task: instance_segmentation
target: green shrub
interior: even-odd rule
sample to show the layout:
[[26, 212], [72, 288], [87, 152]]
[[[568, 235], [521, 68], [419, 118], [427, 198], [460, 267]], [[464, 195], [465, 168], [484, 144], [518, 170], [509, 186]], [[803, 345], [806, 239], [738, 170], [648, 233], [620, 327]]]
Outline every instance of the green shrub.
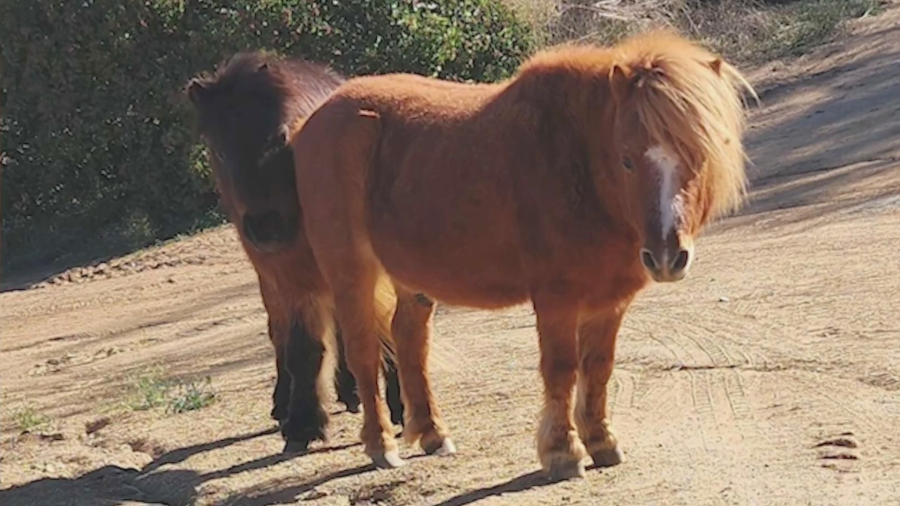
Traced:
[[452, 79], [490, 81], [507, 76], [532, 49], [531, 29], [496, 0], [163, 0], [30, 0], [0, 2], [0, 52], [2, 100], [2, 184], [0, 188], [4, 264], [27, 257], [33, 262], [46, 262], [75, 247], [112, 243], [135, 247], [182, 232], [207, 220], [216, 200], [205, 157], [192, 130], [190, 110], [180, 89], [193, 74], [209, 69], [234, 52], [247, 49], [268, 49], [329, 63], [349, 75], [406, 71]]

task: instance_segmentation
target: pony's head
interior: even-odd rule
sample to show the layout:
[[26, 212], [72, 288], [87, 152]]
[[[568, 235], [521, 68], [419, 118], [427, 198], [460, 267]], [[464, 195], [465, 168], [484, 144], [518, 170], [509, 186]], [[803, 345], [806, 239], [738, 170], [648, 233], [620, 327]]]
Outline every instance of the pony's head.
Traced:
[[224, 210], [243, 236], [257, 249], [269, 251], [291, 242], [295, 237], [300, 210], [295, 186], [293, 156], [288, 141], [289, 128], [297, 118], [309, 115], [327, 95], [342, 83], [343, 79], [323, 67], [297, 60], [284, 60], [259, 51], [235, 54], [212, 75], [204, 75], [190, 79], [185, 90], [197, 113], [199, 132], [207, 149]]
[[741, 88], [754, 92], [746, 80], [732, 67], [720, 58], [674, 34], [663, 32], [635, 37], [619, 46], [609, 72], [610, 87], [615, 105], [616, 162], [624, 173], [631, 216], [642, 240], [640, 259], [648, 274], [656, 281], [675, 281], [685, 278], [693, 259], [695, 238], [708, 220], [737, 208], [744, 199], [746, 184], [742, 138], [744, 126], [744, 105]]

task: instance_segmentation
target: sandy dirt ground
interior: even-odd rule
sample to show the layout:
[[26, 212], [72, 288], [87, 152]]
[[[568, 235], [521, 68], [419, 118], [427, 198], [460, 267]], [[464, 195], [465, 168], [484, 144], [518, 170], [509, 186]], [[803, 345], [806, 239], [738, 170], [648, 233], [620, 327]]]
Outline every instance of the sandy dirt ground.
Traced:
[[[460, 451], [454, 458], [420, 457], [419, 449], [402, 446], [410, 465], [393, 471], [373, 470], [356, 441], [361, 419], [332, 405], [331, 441], [302, 456], [286, 457], [269, 415], [275, 367], [254, 275], [230, 228], [225, 227], [89, 268], [72, 269], [28, 289], [8, 289], [0, 295], [2, 395], [0, 399], [0, 506], [214, 505], [219, 506], [291, 504], [340, 505], [592, 504], [601, 505], [900, 505], [900, 206], [900, 9], [893, 7], [879, 17], [855, 22], [852, 34], [790, 65], [770, 64], [751, 73], [764, 105], [754, 109], [750, 139], [754, 199], [740, 214], [716, 224], [700, 241], [697, 262], [688, 280], [676, 285], [650, 287], [632, 308], [621, 331], [611, 394], [612, 415], [627, 461], [616, 468], [588, 471], [587, 479], [548, 484], [539, 473], [534, 440], [541, 395], [534, 317], [528, 306], [493, 313], [441, 306], [435, 323], [433, 376], [437, 395]], [[123, 406], [138, 376], [150, 369], [172, 378], [210, 377], [219, 399], [202, 410], [174, 415], [161, 408], [135, 412]], [[41, 428], [22, 434], [21, 414], [29, 409], [49, 419]]]

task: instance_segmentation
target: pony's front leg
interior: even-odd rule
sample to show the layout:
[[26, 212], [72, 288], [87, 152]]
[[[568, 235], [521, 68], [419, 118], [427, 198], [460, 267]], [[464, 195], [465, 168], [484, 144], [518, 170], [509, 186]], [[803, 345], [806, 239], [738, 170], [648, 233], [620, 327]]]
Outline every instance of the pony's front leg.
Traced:
[[597, 467], [607, 467], [617, 465], [623, 461], [623, 456], [609, 422], [606, 409], [607, 395], [607, 384], [613, 372], [616, 338], [627, 304], [620, 307], [610, 309], [587, 316], [579, 327], [578, 340], [579, 369], [576, 420], [580, 436]]
[[273, 322], [270, 316], [268, 326], [268, 332], [274, 349], [276, 354], [276, 366], [277, 374], [276, 383], [272, 394], [273, 402], [273, 408], [270, 414], [271, 418], [282, 424], [288, 419], [289, 413], [290, 394], [291, 386], [291, 378], [286, 363], [286, 348], [287, 336], [289, 332], [286, 325]]
[[366, 452], [378, 467], [393, 468], [402, 466], [406, 463], [401, 459], [387, 412], [387, 407], [379, 391], [378, 376], [382, 355], [381, 342], [378, 340], [374, 299], [375, 279], [364, 271], [352, 277], [356, 283], [335, 287], [335, 308], [343, 334], [347, 361], [350, 371], [356, 379], [358, 395], [363, 405], [364, 421], [360, 436]]
[[403, 432], [405, 440], [411, 444], [418, 441], [423, 450], [429, 454], [449, 455], [455, 453], [456, 449], [442, 420], [431, 390], [427, 368], [431, 322], [435, 307], [434, 301], [422, 294], [416, 294], [396, 285], [397, 306], [392, 323], [392, 334], [396, 343], [402, 394], [407, 414]]
[[325, 377], [330, 377], [330, 368], [324, 367], [327, 352], [325, 340], [330, 330], [328, 322], [324, 318], [316, 300], [313, 298], [300, 304], [291, 324], [290, 335], [286, 347], [286, 361], [291, 380], [289, 418], [281, 427], [282, 435], [286, 441], [285, 452], [298, 452], [306, 450], [310, 442], [317, 440], [326, 441], [329, 418], [323, 406]]
[[356, 382], [347, 365], [346, 356], [342, 333], [338, 324], [336, 328], [335, 340], [337, 345], [337, 352], [338, 364], [334, 384], [337, 394], [337, 400], [345, 405], [347, 409], [350, 413], [358, 413], [360, 403], [356, 389]]
[[264, 277], [259, 276], [260, 290], [261, 297], [268, 316], [267, 328], [269, 337], [276, 355], [276, 383], [272, 395], [273, 407], [270, 413], [271, 418], [277, 421], [280, 425], [287, 421], [289, 414], [291, 383], [291, 378], [287, 366], [286, 353], [290, 330], [289, 325], [289, 318], [286, 314], [276, 289], [268, 283]]
[[540, 368], [544, 385], [544, 406], [538, 434], [538, 454], [543, 468], [552, 478], [561, 479], [584, 476], [583, 458], [587, 455], [585, 449], [575, 429], [572, 417], [572, 391], [576, 381], [577, 359], [576, 345], [577, 307], [573, 305], [535, 300], [535, 306], [541, 353]]

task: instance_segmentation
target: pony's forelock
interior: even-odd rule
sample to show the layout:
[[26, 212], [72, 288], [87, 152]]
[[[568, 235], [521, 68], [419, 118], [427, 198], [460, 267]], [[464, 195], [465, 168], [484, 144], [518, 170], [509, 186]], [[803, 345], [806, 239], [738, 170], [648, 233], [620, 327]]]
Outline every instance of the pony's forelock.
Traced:
[[[230, 101], [225, 104], [218, 104], [211, 100], [217, 97], [228, 96], [238, 100], [255, 100], [265, 104], [267, 113], [275, 112], [280, 115], [282, 125], [289, 126], [296, 117], [308, 115], [335, 89], [346, 79], [328, 66], [298, 58], [288, 58], [269, 51], [248, 51], [235, 54], [219, 65], [214, 73], [203, 73], [191, 79], [186, 88], [189, 93], [192, 88], [200, 88], [204, 97], [196, 101], [195, 105], [201, 113], [235, 114], [237, 102]], [[252, 107], [259, 109], [259, 103], [253, 102]]]
[[627, 40], [617, 47], [615, 64], [631, 69], [637, 76], [629, 102], [649, 135], [668, 144], [688, 166], [690, 170], [705, 171], [706, 189], [711, 200], [711, 216], [719, 216], [737, 209], [746, 198], [747, 179], [745, 169], [747, 158], [743, 145], [743, 134], [745, 127], [745, 109], [744, 92], [757, 97], [752, 87], [737, 69], [697, 44], [666, 31], [643, 34]]

